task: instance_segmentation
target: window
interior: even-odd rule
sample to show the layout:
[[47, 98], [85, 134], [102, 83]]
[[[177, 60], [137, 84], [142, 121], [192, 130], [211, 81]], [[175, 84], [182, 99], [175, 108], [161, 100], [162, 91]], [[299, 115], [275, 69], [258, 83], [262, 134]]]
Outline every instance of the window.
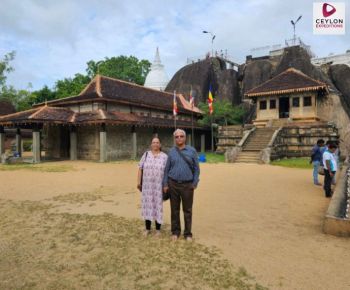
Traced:
[[303, 103], [304, 107], [311, 106], [312, 106], [312, 100], [311, 96], [308, 96], [303, 98]]
[[265, 101], [260, 101], [260, 107], [259, 105], [260, 110], [266, 110], [267, 106], [267, 102]]
[[276, 109], [276, 100], [274, 99], [272, 100], [270, 100], [270, 109]]
[[294, 107], [299, 107], [299, 103], [300, 99], [299, 97], [296, 97], [292, 99], [293, 108]]

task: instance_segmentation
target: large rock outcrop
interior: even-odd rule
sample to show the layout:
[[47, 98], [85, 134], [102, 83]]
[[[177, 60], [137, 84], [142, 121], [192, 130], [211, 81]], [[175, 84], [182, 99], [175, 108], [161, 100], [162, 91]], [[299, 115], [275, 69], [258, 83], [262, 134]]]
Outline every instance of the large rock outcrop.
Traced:
[[243, 101], [248, 101], [244, 103], [248, 111], [244, 119], [247, 124], [255, 118], [254, 106], [249, 105], [250, 101], [243, 98], [244, 93], [270, 79], [291, 67], [295, 68], [314, 79], [321, 81], [329, 85], [330, 93], [324, 98], [320, 98], [318, 105], [318, 111], [322, 119], [335, 123], [339, 130], [340, 137], [343, 137], [350, 126], [350, 67], [346, 65], [324, 65], [320, 67], [314, 66], [307, 51], [299, 46], [284, 48], [283, 53], [278, 55], [261, 57], [257, 58], [248, 57], [245, 63], [239, 66], [238, 72], [231, 69], [226, 69], [225, 61], [219, 58], [211, 58], [188, 65], [179, 70], [174, 76], [166, 88], [167, 92], [175, 90], [188, 96], [191, 86], [197, 95], [197, 101], [206, 101], [208, 92], [209, 83], [211, 83], [213, 88], [216, 99], [224, 99], [228, 100], [234, 104], [239, 104]]
[[200, 101], [205, 102], [207, 101], [209, 85], [211, 84], [215, 97], [220, 100], [227, 100], [235, 104], [241, 103], [241, 97], [238, 79], [238, 73], [232, 69], [226, 69], [226, 63], [221, 58], [215, 57], [217, 58], [209, 58], [186, 66], [180, 69], [172, 78], [166, 88], [166, 91], [173, 92], [175, 89], [177, 93], [181, 93], [187, 96], [189, 95], [191, 88], [196, 100], [196, 105]]
[[335, 88], [332, 82], [326, 73], [319, 68], [314, 66], [311, 62], [311, 59], [306, 50], [298, 46], [284, 48], [283, 54], [277, 56], [253, 59], [249, 59], [246, 63], [241, 66], [240, 78], [242, 79], [242, 92], [243, 94], [249, 90], [259, 85], [282, 72], [291, 67], [296, 68], [308, 76], [326, 83], [334, 89]]
[[247, 91], [263, 83], [271, 78], [273, 71], [273, 65], [270, 61], [265, 59], [260, 59], [262, 60], [258, 60], [242, 65], [239, 70], [240, 74], [240, 78], [242, 81], [242, 94], [243, 94]]
[[337, 64], [339, 65], [334, 65], [330, 66], [329, 73], [334, 85], [340, 93], [340, 98], [342, 102], [343, 106], [346, 110], [350, 118], [350, 67], [344, 64]]

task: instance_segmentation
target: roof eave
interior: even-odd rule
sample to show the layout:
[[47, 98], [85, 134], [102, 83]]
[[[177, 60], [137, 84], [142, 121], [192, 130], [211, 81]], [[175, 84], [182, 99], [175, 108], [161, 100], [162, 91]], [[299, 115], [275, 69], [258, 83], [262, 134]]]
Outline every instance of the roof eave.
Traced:
[[295, 93], [311, 91], [326, 90], [328, 93], [329, 91], [329, 90], [327, 86], [315, 86], [317, 87], [298, 88], [291, 89], [285, 90], [280, 90], [265, 92], [249, 93], [243, 94], [247, 97], [255, 97], [272, 95], [285, 94]]

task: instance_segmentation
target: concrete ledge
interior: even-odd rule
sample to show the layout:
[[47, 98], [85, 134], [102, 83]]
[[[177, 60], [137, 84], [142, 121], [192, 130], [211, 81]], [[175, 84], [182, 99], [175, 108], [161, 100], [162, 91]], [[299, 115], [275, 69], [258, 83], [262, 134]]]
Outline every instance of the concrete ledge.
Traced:
[[327, 234], [343, 237], [350, 237], [350, 220], [342, 217], [343, 213], [342, 212], [346, 201], [347, 171], [348, 167], [346, 166], [341, 170], [334, 193], [327, 211], [324, 222], [323, 231]]
[[324, 223], [323, 230], [326, 234], [328, 234], [341, 237], [350, 237], [350, 220], [348, 219], [344, 219], [338, 218], [331, 216], [326, 216], [325, 219]]

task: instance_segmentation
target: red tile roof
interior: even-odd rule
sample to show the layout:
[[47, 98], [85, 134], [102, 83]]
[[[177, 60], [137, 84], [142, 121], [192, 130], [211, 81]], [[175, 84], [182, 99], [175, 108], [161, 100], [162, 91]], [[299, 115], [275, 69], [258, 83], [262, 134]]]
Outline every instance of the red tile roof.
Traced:
[[[87, 112], [75, 112], [68, 108], [58, 107], [43, 106], [32, 109], [4, 116], [0, 116], [0, 125], [8, 125], [38, 123], [51, 123], [71, 125], [96, 124], [100, 123], [113, 124], [119, 124], [143, 126], [162, 127], [174, 127], [174, 119], [168, 119], [142, 116], [134, 114], [118, 112], [116, 111], [106, 111], [101, 109]], [[191, 122], [181, 120], [177, 120], [177, 126], [185, 128], [191, 128]], [[196, 128], [203, 128], [195, 121], [194, 126]]]
[[245, 97], [252, 97], [269, 95], [286, 94], [298, 92], [311, 91], [324, 90], [328, 90], [328, 86], [324, 83], [314, 79], [306, 75], [300, 71], [293, 68], [290, 68], [271, 79], [252, 89], [245, 93]]
[[[173, 111], [173, 94], [156, 90], [128, 82], [99, 75], [97, 75], [85, 88], [81, 93], [77, 96], [54, 100], [47, 102], [50, 105], [59, 106], [83, 102], [86, 101], [111, 101], [123, 104], [129, 104], [144, 107], [164, 110], [169, 111]], [[180, 112], [189, 113], [192, 111], [188, 101], [184, 99], [181, 95], [177, 95], [177, 105]], [[192, 110], [196, 113], [202, 113], [197, 107]]]

